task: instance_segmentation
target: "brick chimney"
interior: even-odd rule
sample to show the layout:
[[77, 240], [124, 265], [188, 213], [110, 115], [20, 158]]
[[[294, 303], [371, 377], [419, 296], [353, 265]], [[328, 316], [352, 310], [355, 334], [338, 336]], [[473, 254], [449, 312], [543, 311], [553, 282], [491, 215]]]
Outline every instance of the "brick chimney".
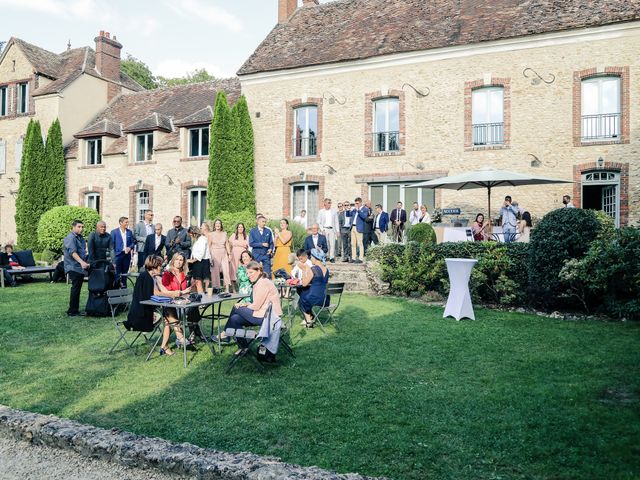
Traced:
[[100, 75], [108, 79], [119, 82], [120, 80], [120, 74], [121, 52], [122, 46], [117, 40], [115, 34], [112, 39], [109, 32], [101, 31], [95, 39], [96, 47], [96, 69]]
[[291, 17], [296, 10], [298, 5], [298, 0], [279, 0], [278, 9], [278, 23], [282, 24], [283, 23], [287, 23], [289, 18]]

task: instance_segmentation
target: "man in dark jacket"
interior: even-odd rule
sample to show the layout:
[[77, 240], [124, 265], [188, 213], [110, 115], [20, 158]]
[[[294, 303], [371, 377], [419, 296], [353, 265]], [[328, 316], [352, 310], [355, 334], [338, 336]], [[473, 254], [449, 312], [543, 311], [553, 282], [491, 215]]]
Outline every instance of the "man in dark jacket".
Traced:
[[326, 236], [319, 233], [319, 224], [316, 223], [311, 226], [311, 234], [305, 238], [304, 247], [308, 254], [313, 248], [320, 249], [326, 254], [329, 250]]
[[[152, 255], [163, 257], [165, 259], [167, 258], [166, 251], [166, 236], [162, 234], [163, 226], [159, 223], [154, 226], [155, 233], [147, 236], [145, 242], [143, 251], [138, 254], [143, 256], [142, 265], [143, 265], [146, 258]], [[165, 253], [163, 256], [163, 249]]]
[[168, 260], [170, 261], [172, 257], [175, 253], [180, 252], [188, 259], [190, 257], [191, 241], [186, 229], [182, 226], [182, 216], [176, 216], [173, 220], [173, 228], [170, 228], [166, 236], [166, 247]]
[[92, 264], [99, 261], [105, 261], [109, 260], [112, 264], [115, 258], [113, 248], [113, 243], [111, 235], [107, 231], [107, 223], [101, 220], [96, 225], [96, 230], [90, 234], [87, 244], [88, 252], [88, 262]]

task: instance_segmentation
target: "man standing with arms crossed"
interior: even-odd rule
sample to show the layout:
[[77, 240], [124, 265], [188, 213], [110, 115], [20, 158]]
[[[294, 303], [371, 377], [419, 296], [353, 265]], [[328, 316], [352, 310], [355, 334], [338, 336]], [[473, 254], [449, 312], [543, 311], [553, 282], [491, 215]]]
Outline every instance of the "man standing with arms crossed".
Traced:
[[336, 235], [339, 228], [338, 214], [335, 209], [332, 208], [332, 200], [328, 198], [324, 198], [324, 207], [318, 213], [317, 222], [321, 229], [321, 233], [326, 237], [329, 248], [328, 255], [330, 263], [335, 263]]
[[351, 210], [351, 206], [350, 201], [343, 201], [343, 210], [339, 213], [338, 218], [340, 226], [340, 233], [342, 240], [342, 247], [341, 254], [343, 262], [349, 262], [351, 251], [351, 234], [352, 218], [348, 214]]
[[85, 315], [79, 312], [79, 302], [81, 290], [85, 275], [90, 265], [86, 262], [87, 256], [87, 249], [86, 242], [82, 234], [84, 226], [81, 220], [74, 220], [72, 224], [72, 230], [65, 238], [63, 243], [64, 261], [64, 266], [65, 272], [69, 277], [71, 284], [69, 304], [67, 312], [67, 316], [76, 316]]

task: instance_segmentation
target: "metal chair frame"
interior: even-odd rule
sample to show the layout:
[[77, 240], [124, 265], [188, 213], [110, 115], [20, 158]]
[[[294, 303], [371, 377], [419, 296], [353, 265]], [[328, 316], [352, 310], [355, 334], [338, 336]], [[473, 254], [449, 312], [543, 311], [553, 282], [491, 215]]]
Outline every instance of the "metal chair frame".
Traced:
[[[162, 322], [162, 320], [154, 323], [154, 329], [150, 332], [131, 332], [136, 334], [130, 343], [126, 337], [129, 331], [123, 325], [125, 320], [118, 320], [117, 316], [119, 308], [124, 305], [124, 311], [127, 311], [132, 301], [133, 292], [129, 289], [116, 289], [106, 291], [110, 308], [112, 320], [118, 334], [118, 338], [108, 353], [112, 354], [116, 351], [121, 351], [128, 350], [134, 357], [136, 353], [133, 347], [142, 336], [146, 343], [150, 344], [153, 340], [154, 334], [159, 331], [159, 326]], [[127, 346], [117, 350], [115, 348], [122, 342]], [[153, 346], [151, 352], [153, 351]]]
[[[333, 323], [335, 329], [339, 330], [334, 314], [339, 307], [341, 302], [342, 295], [344, 291], [345, 283], [343, 282], [327, 283], [325, 291], [323, 306], [312, 306], [312, 320], [315, 324], [317, 322], [324, 334], [326, 335], [325, 324]], [[321, 318], [321, 317], [324, 313], [328, 315], [324, 325]], [[328, 296], [332, 298], [328, 305], [324, 305]], [[336, 296], [338, 297], [337, 302], [334, 302]]]

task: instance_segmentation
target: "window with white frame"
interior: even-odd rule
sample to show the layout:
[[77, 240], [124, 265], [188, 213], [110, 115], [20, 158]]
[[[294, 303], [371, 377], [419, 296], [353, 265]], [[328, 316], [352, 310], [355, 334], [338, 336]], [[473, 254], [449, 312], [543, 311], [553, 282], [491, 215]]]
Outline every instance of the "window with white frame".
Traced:
[[473, 90], [472, 95], [472, 113], [473, 145], [498, 145], [504, 143], [504, 87], [485, 87]]
[[152, 159], [153, 147], [153, 132], [139, 134], [135, 136], [136, 151], [135, 158], [136, 162], [140, 162], [149, 161]]
[[374, 100], [373, 137], [373, 146], [374, 152], [379, 152], [400, 151], [400, 120], [399, 115], [400, 99], [393, 97]]
[[85, 205], [88, 209], [89, 208], [93, 209], [100, 213], [100, 195], [99, 193], [91, 192], [93, 193], [89, 193], [85, 194]]
[[207, 194], [206, 189], [202, 188], [189, 189], [189, 218], [191, 224], [195, 219], [196, 225], [201, 225], [206, 218], [207, 204]]
[[621, 78], [616, 76], [604, 76], [581, 80], [581, 106], [582, 124], [581, 135], [583, 140], [592, 140], [618, 138], [621, 132]]
[[26, 82], [17, 84], [18, 98], [17, 113], [20, 114], [28, 113], [29, 109], [29, 91], [28, 84], [29, 83]]
[[209, 152], [209, 127], [194, 128], [189, 130], [189, 156], [191, 157], [208, 156]]
[[92, 139], [87, 139], [87, 165], [100, 165], [102, 162], [102, 138], [94, 138]]
[[295, 157], [315, 156], [317, 152], [318, 108], [316, 105], [306, 105], [294, 109], [293, 153]]
[[4, 116], [8, 115], [8, 101], [9, 103], [8, 94], [8, 90], [7, 86], [2, 86], [4, 87], [0, 87], [0, 116]]
[[296, 216], [300, 214], [301, 210], [306, 210], [306, 219], [316, 219], [319, 209], [319, 185], [316, 183], [300, 183], [291, 186], [291, 212], [292, 216]]
[[409, 209], [414, 202], [427, 207], [428, 212], [432, 213], [435, 207], [435, 189], [416, 187], [412, 187], [410, 183], [392, 183], [386, 184], [378, 183], [369, 185], [369, 195], [372, 205], [380, 204], [383, 208], [383, 210], [390, 213], [396, 206], [398, 202], [403, 202], [404, 208]]
[[147, 210], [149, 210], [150, 200], [150, 196], [149, 191], [145, 190], [141, 190], [136, 193], [136, 222], [144, 221], [144, 215]]

